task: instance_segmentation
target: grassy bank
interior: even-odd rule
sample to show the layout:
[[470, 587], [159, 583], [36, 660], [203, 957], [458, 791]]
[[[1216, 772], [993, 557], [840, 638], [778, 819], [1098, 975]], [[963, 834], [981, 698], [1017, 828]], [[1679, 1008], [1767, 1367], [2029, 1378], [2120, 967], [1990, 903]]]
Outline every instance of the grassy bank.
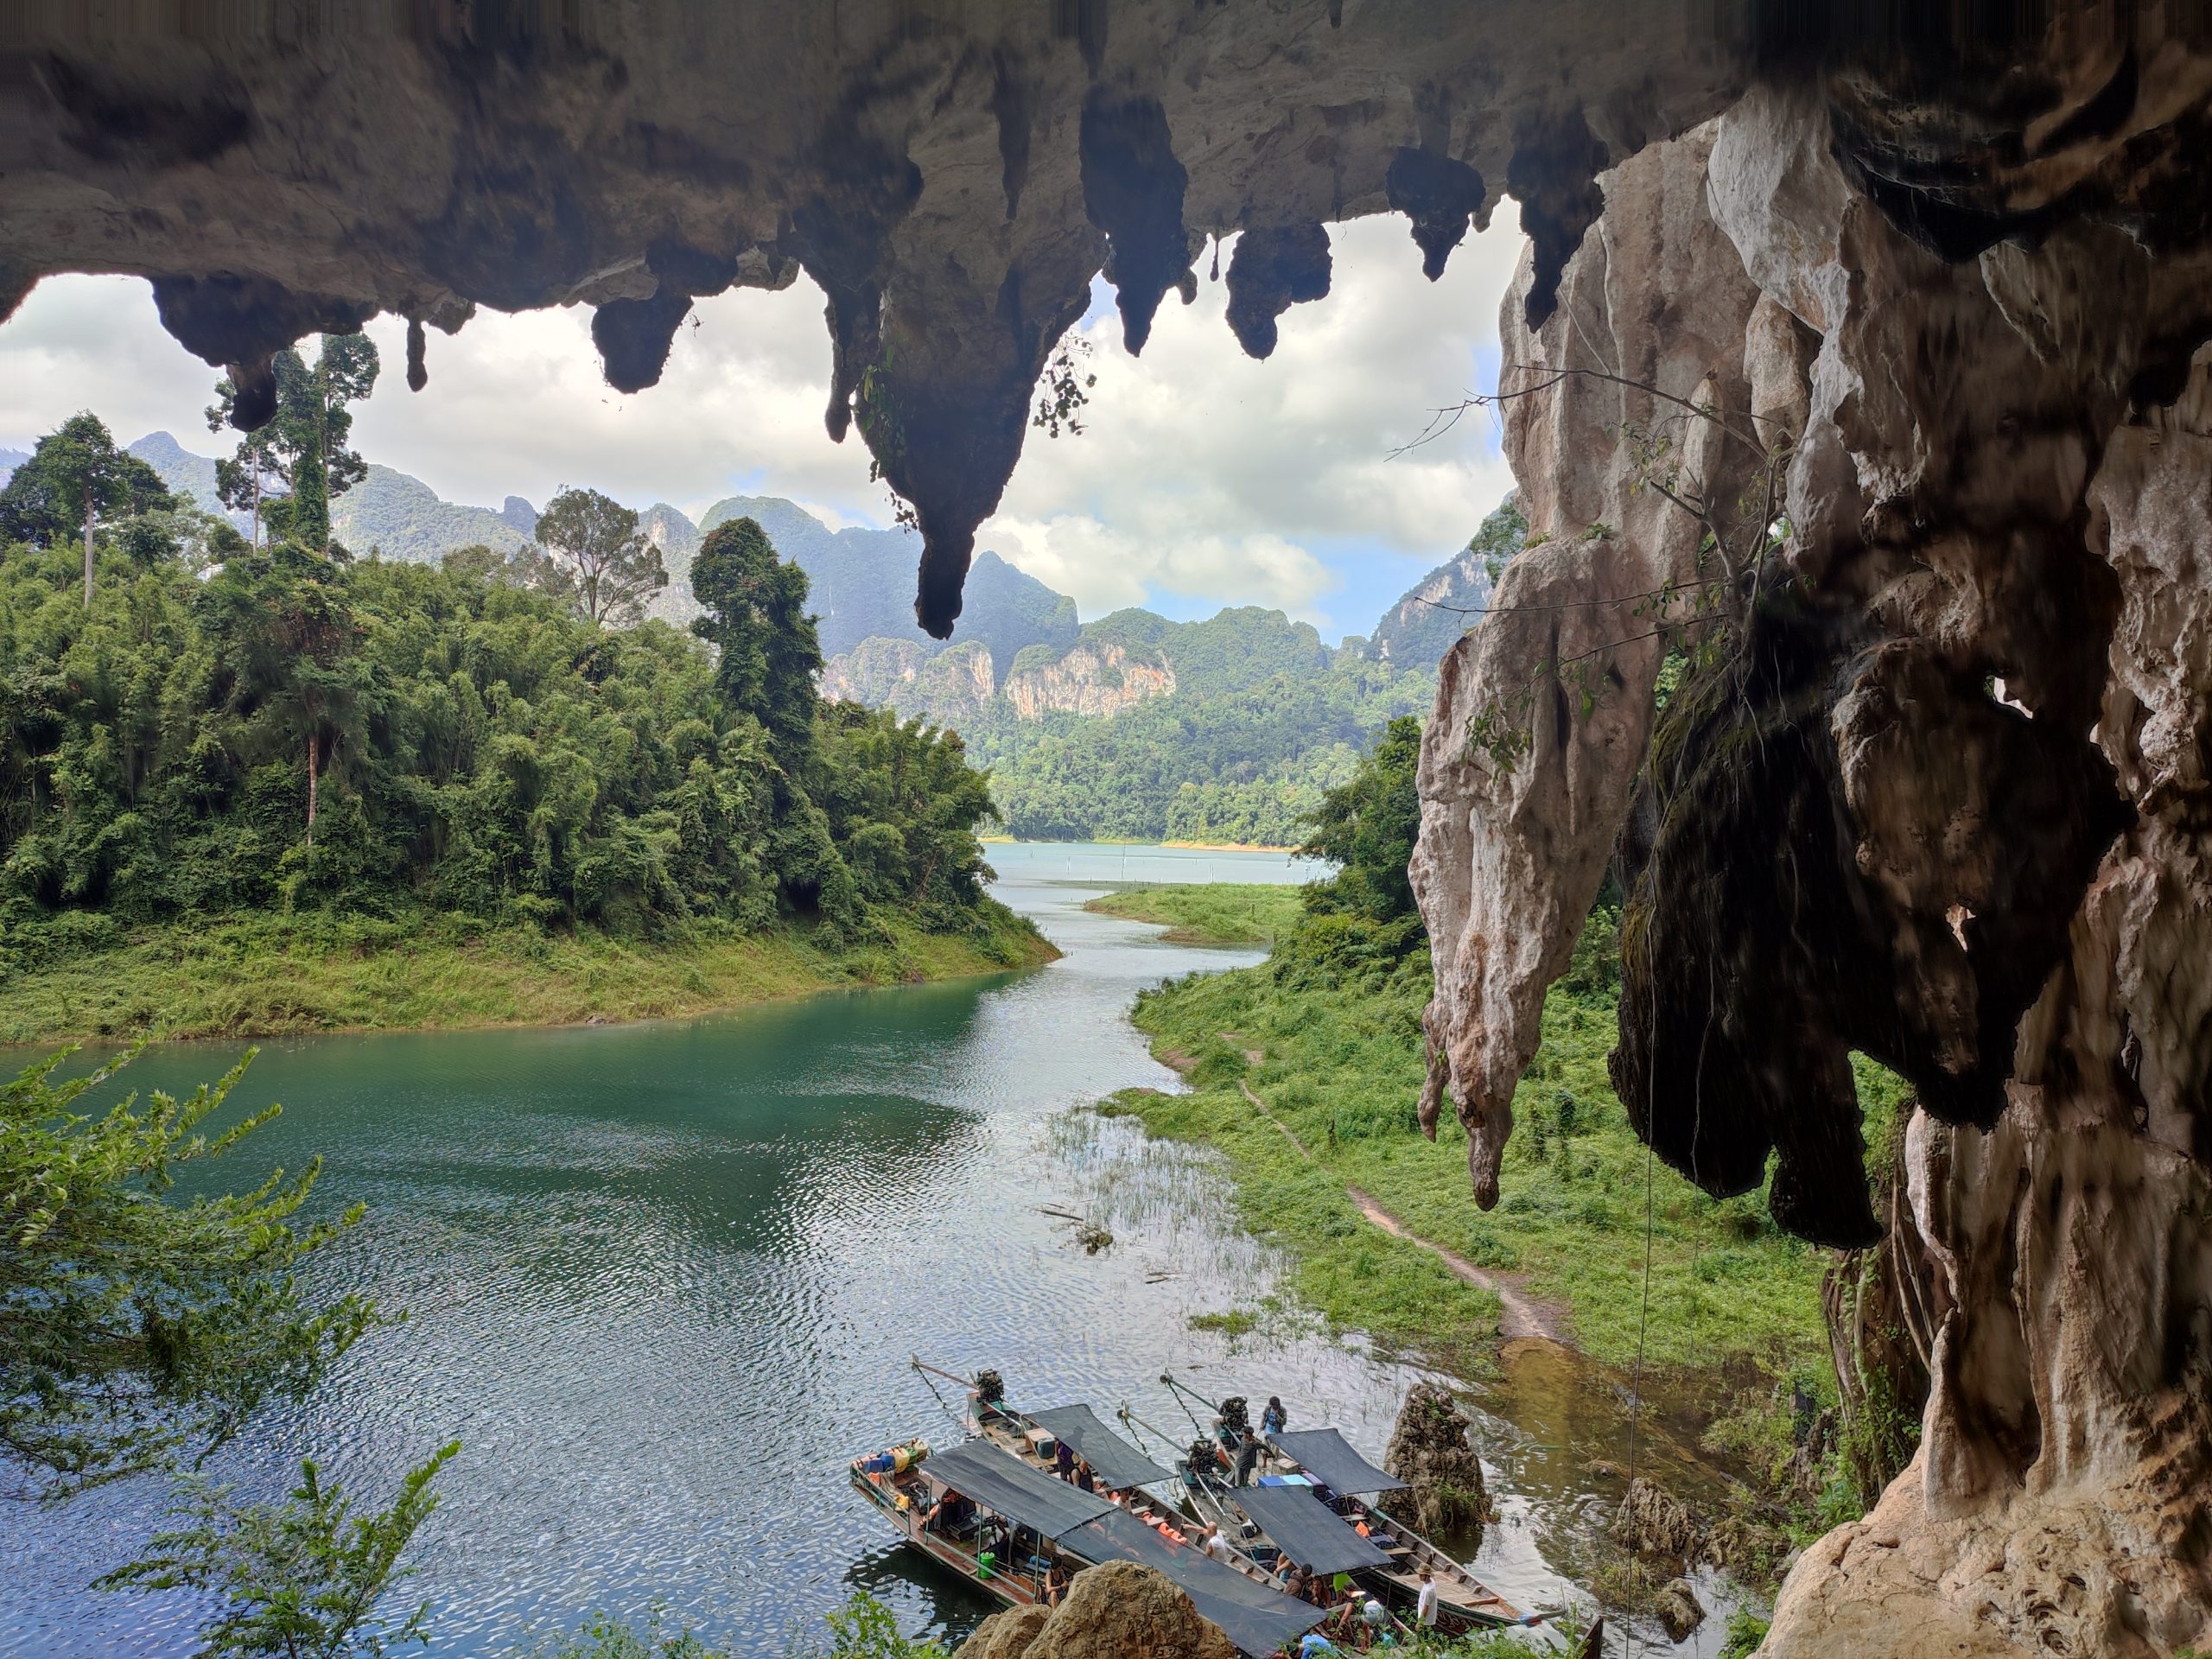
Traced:
[[[1214, 1143], [1229, 1157], [1246, 1221], [1293, 1256], [1294, 1292], [1334, 1321], [1439, 1357], [1479, 1344], [1495, 1331], [1497, 1302], [1413, 1243], [1392, 1239], [1361, 1218], [1345, 1187], [1361, 1187], [1416, 1235], [1452, 1250], [1556, 1311], [1569, 1339], [1605, 1363], [1633, 1365], [1641, 1336], [1647, 1364], [1726, 1375], [1738, 1390], [1765, 1395], [1786, 1378], [1831, 1393], [1817, 1289], [1826, 1255], [1775, 1230], [1762, 1193], [1716, 1201], [1646, 1157], [1607, 1081], [1605, 1059], [1615, 1039], [1611, 989], [1596, 948], [1547, 1001], [1540, 1052], [1515, 1098], [1516, 1128], [1505, 1156], [1501, 1205], [1485, 1215], [1469, 1195], [1465, 1132], [1448, 1116], [1433, 1145], [1420, 1136], [1414, 1115], [1423, 1072], [1419, 1014], [1430, 991], [1425, 950], [1395, 957], [1355, 925], [1295, 932], [1267, 965], [1181, 982], [1144, 995], [1135, 1017], [1160, 1050], [1190, 1065], [1190, 1095], [1127, 1094], [1109, 1108], [1135, 1112], [1154, 1133]], [[1644, 1300], [1647, 1174], [1649, 1184], [1649, 1301]], [[1257, 1095], [1283, 1128], [1255, 1111], [1244, 1089]]]
[[546, 931], [526, 926], [481, 927], [452, 918], [392, 922], [364, 918], [258, 916], [132, 929], [93, 916], [67, 934], [0, 932], [0, 1043], [110, 1038], [151, 1032], [178, 1038], [230, 1038], [323, 1032], [559, 1024], [693, 1014], [838, 988], [899, 983], [1033, 966], [1056, 954], [1028, 923], [991, 903], [967, 929], [931, 933], [900, 918], [879, 921], [874, 937], [855, 943], [794, 925], [748, 932], [721, 925], [694, 925], [646, 941], [594, 931]]
[[1135, 887], [1103, 895], [1086, 904], [1087, 910], [1167, 926], [1166, 940], [1177, 943], [1224, 944], [1269, 944], [1301, 914], [1301, 887], [1291, 885], [1206, 883]]

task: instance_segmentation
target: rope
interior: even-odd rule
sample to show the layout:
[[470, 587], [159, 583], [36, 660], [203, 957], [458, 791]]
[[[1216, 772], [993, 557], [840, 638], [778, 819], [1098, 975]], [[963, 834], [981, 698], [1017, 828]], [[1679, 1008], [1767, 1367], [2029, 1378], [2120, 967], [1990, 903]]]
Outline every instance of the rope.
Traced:
[[920, 1376], [940, 1408], [964, 1435], [969, 1433], [970, 1426], [967, 1415], [955, 1411], [944, 1399], [935, 1382], [925, 1370], [916, 1365], [915, 1373]]
[[[1636, 1363], [1632, 1375], [1627, 1467], [1630, 1491], [1636, 1480], [1638, 1459], [1642, 1374], [1644, 1365], [1654, 1229], [1653, 1183], [1653, 1151], [1647, 1141], [1645, 1167], [1645, 1237], [1640, 1299], [1638, 1338]], [[1629, 1633], [1630, 1659], [1643, 1649], [1642, 1639], [1631, 1625]]]

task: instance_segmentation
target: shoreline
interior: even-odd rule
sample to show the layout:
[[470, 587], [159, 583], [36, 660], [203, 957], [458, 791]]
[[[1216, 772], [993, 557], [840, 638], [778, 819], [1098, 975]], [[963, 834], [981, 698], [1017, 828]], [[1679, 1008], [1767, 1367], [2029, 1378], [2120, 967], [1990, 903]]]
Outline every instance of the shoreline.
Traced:
[[52, 964], [0, 975], [0, 1050], [137, 1041], [215, 1041], [437, 1031], [547, 1029], [706, 1016], [837, 991], [880, 988], [1016, 972], [1044, 965], [1061, 954], [1030, 924], [995, 903], [969, 931], [936, 934], [893, 920], [881, 938], [860, 945], [827, 946], [794, 925], [650, 942], [594, 932], [553, 935], [513, 926], [458, 936], [350, 918], [321, 928], [260, 916], [137, 929]]

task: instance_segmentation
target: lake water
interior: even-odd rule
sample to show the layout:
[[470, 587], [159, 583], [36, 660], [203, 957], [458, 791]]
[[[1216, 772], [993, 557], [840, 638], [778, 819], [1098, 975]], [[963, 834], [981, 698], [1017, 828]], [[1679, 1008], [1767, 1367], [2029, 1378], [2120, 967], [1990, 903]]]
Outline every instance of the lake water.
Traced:
[[[1377, 1456], [1411, 1371], [1285, 1319], [1235, 1343], [1189, 1323], [1263, 1294], [1279, 1270], [1268, 1251], [1232, 1227], [1216, 1160], [1080, 1109], [1116, 1088], [1177, 1086], [1125, 1019], [1135, 992], [1166, 977], [1253, 962], [1257, 952], [1162, 944], [1154, 930], [1081, 909], [1109, 881], [1303, 880], [1311, 870], [1281, 855], [1103, 846], [990, 846], [1003, 899], [1036, 918], [1065, 957], [1022, 976], [839, 995], [702, 1019], [587, 1028], [314, 1039], [265, 1044], [239, 1092], [242, 1103], [285, 1103], [226, 1177], [236, 1187], [319, 1152], [326, 1161], [319, 1202], [365, 1201], [370, 1216], [315, 1272], [410, 1318], [365, 1339], [302, 1409], [270, 1412], [217, 1461], [221, 1477], [273, 1495], [310, 1453], [346, 1485], [381, 1503], [401, 1472], [449, 1438], [463, 1441], [395, 1602], [430, 1601], [433, 1653], [469, 1656], [523, 1649], [598, 1611], [684, 1626], [740, 1654], [780, 1655], [813, 1644], [823, 1614], [863, 1587], [894, 1606], [905, 1628], [962, 1635], [991, 1605], [898, 1549], [845, 1485], [846, 1460], [906, 1435], [957, 1436], [910, 1357], [1003, 1372], [1015, 1403], [1129, 1405], [1164, 1431], [1189, 1427], [1157, 1379], [1170, 1366], [1211, 1394], [1282, 1395], [1300, 1426], [1332, 1422]], [[0, 1537], [0, 1656], [184, 1656], [200, 1611], [188, 1598], [86, 1593], [87, 1580], [130, 1557], [156, 1524], [164, 1488], [139, 1481], [47, 1510], [16, 1509]], [[1478, 1569], [1524, 1605], [1557, 1600], [1596, 1512], [1582, 1461], [1619, 1455], [1617, 1402], [1542, 1359], [1487, 1382], [1499, 1412], [1482, 1427], [1507, 1516], [1483, 1547]], [[149, 1052], [133, 1071], [136, 1085], [182, 1090], [228, 1067], [238, 1049], [207, 1044]], [[1087, 1255], [1055, 1211], [1103, 1220], [1117, 1242]], [[1717, 1620], [1683, 1652], [1718, 1647]]]

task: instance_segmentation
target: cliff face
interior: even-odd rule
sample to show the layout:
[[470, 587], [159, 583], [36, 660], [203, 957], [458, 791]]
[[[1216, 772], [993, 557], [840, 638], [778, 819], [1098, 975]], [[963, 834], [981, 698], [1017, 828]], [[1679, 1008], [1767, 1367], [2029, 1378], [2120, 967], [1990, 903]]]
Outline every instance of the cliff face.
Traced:
[[906, 717], [919, 715], [940, 726], [964, 728], [991, 702], [997, 688], [991, 655], [979, 642], [966, 642], [934, 653], [915, 640], [873, 638], [825, 664], [820, 690], [824, 698], [857, 702], [874, 707], [893, 705]]
[[[1605, 178], [1606, 211], [1563, 275], [1559, 316], [1531, 334], [1509, 298], [1507, 441], [1537, 547], [1507, 569], [1491, 622], [1449, 656], [1422, 762], [1423, 827], [1414, 868], [1438, 968], [1427, 1117], [1448, 1097], [1468, 1124], [1477, 1199], [1492, 1203], [1513, 1086], [1535, 1046], [1535, 1014], [1615, 850], [1628, 884], [1618, 1091], [1659, 1154], [1717, 1193], [1771, 1185], [1782, 1224], [1838, 1245], [1875, 1239], [1847, 1053], [1866, 1051], [1916, 1084], [1899, 1226], [1933, 1281], [1902, 1313], [1931, 1379], [1921, 1452], [1870, 1517], [1808, 1549], [1782, 1594], [1766, 1654], [2170, 1654], [2212, 1637], [2212, 872], [2206, 776], [2212, 656], [2202, 550], [2212, 530], [2212, 299], [2200, 211], [2161, 191], [2172, 150], [2066, 129], [2021, 144], [2044, 161], [1993, 184], [1993, 128], [1976, 127], [1970, 164], [1943, 121], [1839, 86], [1754, 92], [1711, 126], [1642, 154]], [[1894, 215], [1885, 178], [1850, 165], [1872, 123], [1923, 180], [1949, 155], [1945, 212]], [[2087, 98], [2117, 63], [2078, 35], [2039, 70]], [[2201, 109], [2204, 65], [2170, 49], [2157, 96]], [[1665, 644], [1687, 647], [1689, 669], [1652, 740], [1653, 683]]]
[[1173, 668], [1162, 652], [1134, 651], [1115, 643], [1078, 645], [1055, 660], [1023, 666], [1019, 659], [1003, 690], [1016, 718], [1034, 724], [1050, 713], [1063, 712], [1087, 717], [1109, 717], [1151, 697], [1169, 695], [1177, 688]]

